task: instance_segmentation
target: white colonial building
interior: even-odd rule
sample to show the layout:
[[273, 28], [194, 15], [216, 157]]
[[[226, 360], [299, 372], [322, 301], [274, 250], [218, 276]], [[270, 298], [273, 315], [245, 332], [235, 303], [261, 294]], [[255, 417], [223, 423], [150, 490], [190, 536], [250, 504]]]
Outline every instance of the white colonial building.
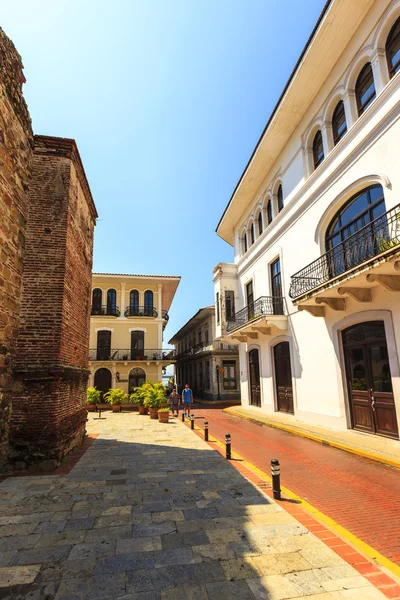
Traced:
[[332, 0], [325, 8], [289, 80], [218, 225], [217, 233], [234, 248], [234, 264], [219, 263], [214, 270], [218, 339], [226, 343], [240, 343], [241, 404], [255, 406], [265, 413], [288, 413], [298, 420], [342, 430], [349, 429], [398, 439], [400, 411], [399, 347], [400, 348], [400, 0]]

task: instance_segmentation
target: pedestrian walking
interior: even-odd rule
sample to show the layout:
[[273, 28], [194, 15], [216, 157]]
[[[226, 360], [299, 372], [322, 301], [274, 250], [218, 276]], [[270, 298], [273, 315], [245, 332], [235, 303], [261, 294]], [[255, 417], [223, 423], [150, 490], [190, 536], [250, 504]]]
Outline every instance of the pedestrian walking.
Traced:
[[189, 386], [189, 384], [185, 384], [185, 388], [182, 391], [182, 399], [184, 407], [184, 410], [188, 417], [190, 417], [190, 413], [191, 405], [193, 402], [193, 393]]
[[170, 407], [173, 417], [175, 412], [177, 417], [179, 415], [179, 411], [180, 397], [176, 390], [175, 386], [169, 396], [170, 406]]

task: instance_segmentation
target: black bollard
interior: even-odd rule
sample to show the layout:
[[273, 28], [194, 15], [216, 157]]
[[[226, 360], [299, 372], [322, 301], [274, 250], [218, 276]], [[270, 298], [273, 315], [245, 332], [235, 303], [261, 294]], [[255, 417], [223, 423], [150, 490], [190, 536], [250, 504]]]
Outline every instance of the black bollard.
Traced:
[[276, 459], [272, 459], [271, 462], [272, 484], [273, 494], [273, 498], [279, 500], [281, 499], [280, 476], [280, 465], [278, 460]]
[[98, 418], [101, 418], [101, 409], [99, 406], [98, 413], [99, 411]]
[[207, 441], [208, 441], [208, 423], [206, 420], [204, 423], [204, 440]]
[[185, 422], [185, 414], [184, 409], [181, 416], [182, 420], [182, 422]]
[[194, 415], [191, 415], [190, 420], [191, 418], [191, 429], [194, 430]]
[[225, 435], [226, 453], [226, 459], [230, 460], [231, 458], [231, 436], [229, 433]]

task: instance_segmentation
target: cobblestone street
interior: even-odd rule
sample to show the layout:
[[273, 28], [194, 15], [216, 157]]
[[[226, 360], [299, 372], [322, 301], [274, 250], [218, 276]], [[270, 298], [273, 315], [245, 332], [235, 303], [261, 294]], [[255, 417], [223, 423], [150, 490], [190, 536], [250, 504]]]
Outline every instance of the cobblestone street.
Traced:
[[68, 475], [16, 477], [6, 479], [0, 486], [0, 596], [2, 600], [52, 600], [135, 600], [225, 599], [235, 597], [241, 600], [260, 599], [310, 598], [314, 600], [349, 599], [373, 600], [385, 597], [351, 566], [279, 506], [274, 503], [207, 444], [178, 421], [163, 425], [144, 416], [107, 413], [104, 419], [99, 420], [90, 415], [89, 432], [100, 434]]

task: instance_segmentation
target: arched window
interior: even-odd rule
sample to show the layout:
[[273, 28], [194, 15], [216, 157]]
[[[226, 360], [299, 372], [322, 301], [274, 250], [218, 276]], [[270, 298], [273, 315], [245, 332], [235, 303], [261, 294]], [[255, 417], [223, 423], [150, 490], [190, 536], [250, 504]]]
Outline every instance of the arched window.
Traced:
[[376, 93], [371, 63], [367, 63], [363, 68], [360, 73], [357, 79], [355, 89], [358, 113], [360, 117], [363, 113], [373, 101], [376, 97]]
[[117, 315], [116, 296], [116, 290], [114, 289], [109, 289], [107, 292], [107, 315], [119, 316]]
[[258, 215], [257, 221], [258, 223], [258, 235], [261, 235], [263, 232], [263, 221], [262, 212], [260, 211]]
[[130, 298], [129, 311], [130, 315], [134, 316], [139, 314], [139, 294], [138, 290], [131, 290], [130, 293]]
[[100, 315], [102, 311], [102, 290], [98, 288], [94, 288], [92, 292], [92, 305], [91, 314], [94, 315]]
[[250, 245], [253, 245], [255, 241], [255, 233], [254, 222], [253, 222], [250, 228]]
[[271, 200], [268, 200], [267, 207], [267, 217], [268, 225], [272, 222], [273, 218], [272, 213], [272, 204]]
[[283, 192], [282, 185], [280, 185], [277, 192], [277, 198], [278, 208], [278, 212], [281, 212], [284, 207], [283, 194]]
[[386, 43], [386, 54], [388, 65], [390, 79], [400, 70], [400, 16], [394, 24], [388, 36]]
[[247, 242], [247, 236], [245, 231], [242, 236], [242, 251], [244, 255], [246, 253], [248, 249]]
[[129, 384], [128, 391], [130, 395], [135, 390], [135, 388], [140, 387], [145, 383], [146, 379], [146, 375], [145, 371], [141, 368], [136, 367], [136, 368], [131, 369], [129, 373]]
[[145, 316], [153, 316], [153, 292], [150, 290], [146, 290], [144, 296], [144, 310]]
[[343, 101], [339, 101], [333, 113], [332, 120], [332, 125], [334, 144], [335, 145], [340, 141], [347, 131], [347, 125], [346, 121], [344, 105]]
[[322, 134], [320, 130], [318, 130], [314, 138], [312, 147], [314, 167], [315, 169], [321, 164], [324, 159], [324, 152]]
[[[375, 184], [359, 192], [349, 200], [338, 212], [329, 224], [326, 234], [326, 251], [332, 251], [329, 263], [332, 275], [338, 275], [374, 256], [379, 253], [379, 239], [387, 234], [387, 220], [383, 218], [378, 220], [386, 211], [383, 189], [380, 184]], [[375, 219], [377, 219], [372, 227], [365, 227]]]

